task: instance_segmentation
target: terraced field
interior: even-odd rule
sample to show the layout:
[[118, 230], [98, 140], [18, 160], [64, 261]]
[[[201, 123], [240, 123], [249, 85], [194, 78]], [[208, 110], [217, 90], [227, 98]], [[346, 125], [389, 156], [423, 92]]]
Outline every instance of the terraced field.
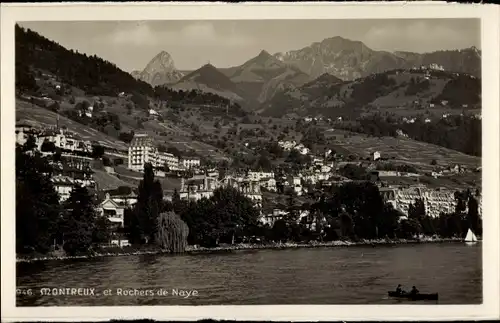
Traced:
[[21, 100], [16, 100], [16, 122], [21, 122], [26, 121], [36, 126], [42, 126], [47, 127], [56, 125], [58, 117], [59, 115], [59, 125], [68, 127], [71, 131], [75, 133], [85, 140], [96, 141], [104, 145], [120, 150], [124, 150], [129, 149], [125, 143], [87, 126], [81, 124], [51, 111]]
[[370, 137], [360, 134], [351, 133], [341, 130], [333, 130], [325, 133], [332, 147], [339, 152], [343, 151], [363, 157], [370, 157], [376, 151], [380, 152], [382, 156], [391, 159], [393, 156], [398, 161], [413, 165], [421, 169], [432, 170], [431, 162], [434, 158], [439, 166], [446, 166], [458, 164], [470, 168], [478, 168], [481, 164], [481, 158], [464, 154], [457, 151], [422, 142], [404, 138], [384, 137], [380, 138], [376, 137]]

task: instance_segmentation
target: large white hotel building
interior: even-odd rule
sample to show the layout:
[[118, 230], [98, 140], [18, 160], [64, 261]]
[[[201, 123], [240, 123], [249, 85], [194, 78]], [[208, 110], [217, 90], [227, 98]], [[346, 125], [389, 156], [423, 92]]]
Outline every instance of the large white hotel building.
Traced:
[[180, 159], [172, 154], [167, 152], [160, 152], [154, 142], [153, 138], [144, 133], [139, 133], [134, 135], [129, 147], [128, 154], [128, 168], [132, 170], [143, 171], [145, 163], [150, 163], [155, 167], [162, 167], [166, 164], [170, 170], [176, 170], [200, 167], [200, 158], [186, 158]]

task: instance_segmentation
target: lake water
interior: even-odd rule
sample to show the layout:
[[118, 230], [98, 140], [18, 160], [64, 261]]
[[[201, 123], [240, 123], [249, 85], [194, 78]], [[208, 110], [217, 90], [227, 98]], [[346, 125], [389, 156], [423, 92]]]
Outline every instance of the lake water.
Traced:
[[[387, 291], [395, 289], [398, 283], [409, 289], [413, 284], [423, 293], [439, 292], [439, 304], [480, 304], [482, 300], [482, 245], [468, 246], [461, 243], [444, 243], [366, 247], [349, 247], [271, 250], [239, 251], [231, 253], [170, 256], [161, 255], [114, 257], [86, 260], [53, 261], [33, 264], [17, 263], [17, 288], [23, 291], [30, 289], [34, 292], [33, 296], [17, 295], [17, 306], [93, 306], [130, 305], [204, 305], [295, 304], [386, 304], [409, 303], [387, 298]], [[85, 294], [91, 294], [90, 288], [94, 288], [94, 295], [40, 295], [40, 288], [87, 288]], [[126, 295], [128, 290], [136, 295]], [[436, 304], [435, 300], [427, 303]]]

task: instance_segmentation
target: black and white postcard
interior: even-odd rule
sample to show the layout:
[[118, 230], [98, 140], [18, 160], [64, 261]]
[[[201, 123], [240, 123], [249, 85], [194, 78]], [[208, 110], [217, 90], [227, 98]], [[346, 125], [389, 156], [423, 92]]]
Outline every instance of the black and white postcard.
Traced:
[[194, 3], [62, 4], [1, 5], [2, 57], [2, 321], [43, 320], [93, 320], [117, 318], [191, 319], [204, 318], [320, 320], [498, 318], [499, 164], [499, 7], [437, 3], [343, 4], [198, 4]]

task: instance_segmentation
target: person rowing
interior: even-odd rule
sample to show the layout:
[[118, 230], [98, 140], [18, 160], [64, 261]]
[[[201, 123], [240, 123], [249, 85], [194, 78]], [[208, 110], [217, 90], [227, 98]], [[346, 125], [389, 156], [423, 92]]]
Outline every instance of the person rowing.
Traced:
[[419, 293], [418, 288], [417, 290], [415, 286], [413, 286], [411, 292], [409, 292], [413, 295], [415, 295]]
[[403, 292], [401, 287], [403, 286], [400, 284], [399, 283], [396, 289], [396, 293], [399, 295], [403, 293], [401, 292]]

